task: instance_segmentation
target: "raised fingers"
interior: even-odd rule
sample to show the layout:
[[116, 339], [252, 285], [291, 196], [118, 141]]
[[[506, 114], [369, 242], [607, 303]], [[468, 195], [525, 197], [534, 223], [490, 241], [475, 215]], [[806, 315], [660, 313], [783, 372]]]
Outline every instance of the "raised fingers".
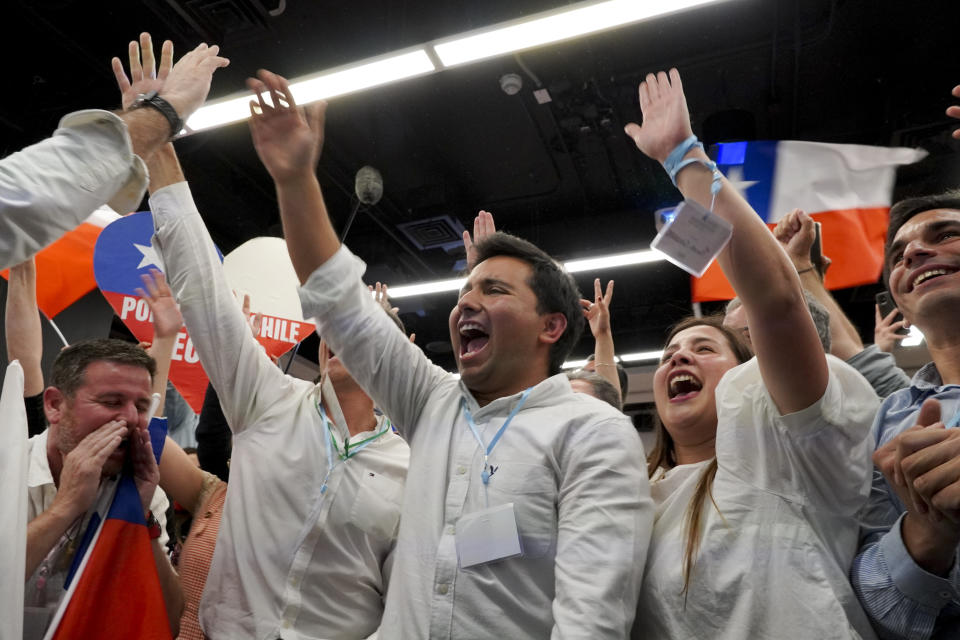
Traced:
[[111, 65], [118, 87], [123, 95], [131, 86], [131, 82], [127, 77], [123, 67], [122, 63], [118, 57], [114, 57], [111, 61]]
[[[606, 290], [603, 296], [603, 300], [605, 304], [609, 307], [612, 300], [613, 291], [614, 287], [614, 281], [610, 280], [607, 284]], [[599, 284], [599, 279], [597, 281]]]
[[160, 64], [157, 77], [162, 80], [166, 78], [173, 66], [173, 57], [174, 49], [172, 41], [168, 40], [163, 42], [161, 52]]
[[140, 36], [140, 51], [143, 74], [147, 77], [152, 78], [156, 78], [156, 65], [153, 50], [153, 46], [151, 37], [149, 33], [143, 32]]
[[143, 70], [141, 66], [140, 53], [140, 48], [137, 41], [131, 41], [128, 45], [128, 57], [131, 83], [135, 83], [143, 79]]

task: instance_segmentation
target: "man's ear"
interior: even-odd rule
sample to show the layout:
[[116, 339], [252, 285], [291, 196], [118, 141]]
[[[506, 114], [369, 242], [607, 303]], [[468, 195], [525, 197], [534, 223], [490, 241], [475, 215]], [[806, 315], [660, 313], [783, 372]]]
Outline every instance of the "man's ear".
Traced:
[[540, 341], [549, 344], [553, 344], [557, 342], [563, 334], [567, 327], [567, 321], [566, 317], [563, 313], [558, 312], [542, 315], [543, 323], [539, 337]]
[[52, 386], [45, 389], [43, 394], [44, 410], [48, 422], [52, 425], [58, 424], [62, 418], [67, 404], [67, 397], [58, 389]]

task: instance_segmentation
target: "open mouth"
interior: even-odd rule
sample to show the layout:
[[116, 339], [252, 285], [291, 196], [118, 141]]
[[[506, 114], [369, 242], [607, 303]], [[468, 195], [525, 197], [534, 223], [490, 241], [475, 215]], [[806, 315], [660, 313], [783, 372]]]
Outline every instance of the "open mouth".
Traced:
[[482, 326], [476, 323], [466, 322], [459, 326], [460, 342], [460, 355], [461, 359], [472, 357], [483, 349], [489, 341], [489, 335]]
[[703, 386], [702, 382], [694, 376], [688, 373], [682, 372], [678, 372], [669, 379], [668, 386], [668, 396], [671, 401], [683, 401], [694, 397], [699, 393]]
[[914, 277], [910, 289], [911, 291], [922, 284], [928, 281], [957, 272], [955, 268], [939, 267], [935, 268], [930, 268], [923, 271]]

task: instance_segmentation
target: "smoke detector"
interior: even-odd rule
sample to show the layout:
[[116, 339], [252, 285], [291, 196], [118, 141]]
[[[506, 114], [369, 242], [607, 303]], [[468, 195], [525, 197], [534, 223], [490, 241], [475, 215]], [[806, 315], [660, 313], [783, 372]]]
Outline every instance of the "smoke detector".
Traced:
[[522, 77], [515, 73], [508, 73], [501, 76], [499, 80], [501, 89], [508, 95], [512, 96], [517, 94], [522, 89], [523, 83]]

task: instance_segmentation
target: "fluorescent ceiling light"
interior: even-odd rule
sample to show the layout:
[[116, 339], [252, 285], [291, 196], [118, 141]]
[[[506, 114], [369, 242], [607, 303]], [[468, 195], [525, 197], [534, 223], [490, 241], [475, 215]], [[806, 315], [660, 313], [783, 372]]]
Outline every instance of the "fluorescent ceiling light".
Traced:
[[[298, 104], [305, 104], [319, 100], [334, 97], [433, 72], [437, 70], [424, 48], [391, 54], [292, 81], [290, 85], [291, 93]], [[220, 126], [249, 118], [249, 105], [253, 95], [247, 94], [210, 103], [202, 107], [187, 120], [186, 127], [188, 133]], [[264, 94], [265, 103], [271, 104], [268, 94]]]
[[[661, 349], [656, 351], [649, 351], [618, 355], [616, 358], [625, 363], [646, 361], [653, 360], [659, 360], [663, 352]], [[581, 360], [575, 360], [563, 362], [562, 369], [577, 369], [581, 368], [587, 364], [588, 360], [585, 359]]]
[[[568, 272], [572, 273], [645, 263], [664, 260], [662, 254], [651, 250], [639, 251], [587, 259], [574, 260], [566, 262], [564, 266]], [[390, 298], [399, 298], [453, 291], [458, 291], [466, 281], [465, 277], [407, 285], [401, 285], [394, 287], [390, 287], [388, 293]]]
[[664, 260], [663, 255], [653, 250], [643, 250], [639, 251], [594, 258], [568, 261], [564, 265], [567, 271], [572, 273], [645, 263]]
[[448, 67], [572, 38], [646, 19], [717, 1], [713, 0], [609, 0], [602, 2], [585, 3], [557, 11], [545, 12], [526, 18], [443, 40], [434, 45], [434, 50], [444, 66]]

